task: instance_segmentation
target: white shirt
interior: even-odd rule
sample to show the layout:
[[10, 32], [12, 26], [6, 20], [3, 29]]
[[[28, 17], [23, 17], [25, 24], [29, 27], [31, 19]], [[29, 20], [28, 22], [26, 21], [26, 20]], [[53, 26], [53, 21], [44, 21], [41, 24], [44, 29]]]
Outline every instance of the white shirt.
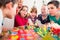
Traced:
[[2, 28], [3, 18], [2, 10], [0, 8], [0, 34], [2, 32]]
[[13, 28], [14, 26], [14, 18], [10, 19], [8, 18], [4, 18], [3, 27], [9, 29], [9, 30]]

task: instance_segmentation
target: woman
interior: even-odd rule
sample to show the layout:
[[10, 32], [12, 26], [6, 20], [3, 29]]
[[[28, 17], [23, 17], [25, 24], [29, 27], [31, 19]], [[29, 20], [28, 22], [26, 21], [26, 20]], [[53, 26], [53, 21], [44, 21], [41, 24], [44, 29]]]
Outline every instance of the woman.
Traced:
[[23, 26], [25, 26], [27, 24], [28, 20], [26, 17], [28, 9], [28, 7], [26, 6], [22, 6], [22, 7], [19, 12], [15, 17], [15, 20], [14, 27]]

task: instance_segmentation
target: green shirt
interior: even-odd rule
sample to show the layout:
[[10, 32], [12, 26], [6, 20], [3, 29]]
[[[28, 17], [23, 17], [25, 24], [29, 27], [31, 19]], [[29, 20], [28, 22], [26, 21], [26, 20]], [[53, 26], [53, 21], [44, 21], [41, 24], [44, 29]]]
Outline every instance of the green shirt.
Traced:
[[49, 15], [49, 17], [50, 21], [54, 21], [56, 23], [60, 25], [60, 18], [57, 20], [55, 16], [53, 16]]

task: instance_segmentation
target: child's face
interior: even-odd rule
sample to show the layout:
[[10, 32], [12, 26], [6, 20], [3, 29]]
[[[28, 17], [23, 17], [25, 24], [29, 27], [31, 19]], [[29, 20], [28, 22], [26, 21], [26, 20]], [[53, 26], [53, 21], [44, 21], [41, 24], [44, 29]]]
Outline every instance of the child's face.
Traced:
[[36, 17], [38, 15], [34, 12], [32, 12], [31, 15], [32, 18]]
[[46, 6], [42, 6], [41, 10], [42, 14], [45, 14], [43, 15], [47, 14], [47, 10]]
[[12, 7], [13, 4], [11, 3], [7, 4], [6, 8], [8, 8], [8, 10], [4, 10], [7, 12], [6, 15], [8, 18], [13, 18], [16, 14], [16, 10], [17, 4], [14, 4], [14, 6]]
[[23, 7], [23, 8], [20, 12], [21, 16], [24, 17], [27, 15], [28, 8], [27, 7]]
[[55, 16], [55, 14], [58, 10], [59, 9], [55, 6], [53, 5], [55, 4], [50, 4], [49, 3], [48, 8], [50, 15]]

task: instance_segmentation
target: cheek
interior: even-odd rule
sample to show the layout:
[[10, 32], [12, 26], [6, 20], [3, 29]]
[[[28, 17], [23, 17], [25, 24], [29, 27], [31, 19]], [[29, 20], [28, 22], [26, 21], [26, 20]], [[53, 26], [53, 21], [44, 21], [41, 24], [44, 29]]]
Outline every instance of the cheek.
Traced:
[[58, 10], [56, 9], [54, 10], [55, 14]]
[[49, 10], [49, 13], [55, 13], [55, 11], [56, 10], [53, 9]]
[[36, 16], [36, 14], [33, 15]]
[[56, 9], [51, 12], [55, 14], [57, 11], [57, 9]]
[[45, 10], [42, 10], [42, 12], [45, 12]]
[[22, 14], [24, 14], [24, 12], [22, 11], [19, 12]]
[[25, 14], [27, 15], [27, 11]]
[[24, 15], [23, 11], [20, 12], [21, 16], [25, 16]]
[[23, 12], [20, 12], [21, 15], [23, 15]]
[[33, 14], [31, 15], [35, 17], [36, 15], [37, 14]]

